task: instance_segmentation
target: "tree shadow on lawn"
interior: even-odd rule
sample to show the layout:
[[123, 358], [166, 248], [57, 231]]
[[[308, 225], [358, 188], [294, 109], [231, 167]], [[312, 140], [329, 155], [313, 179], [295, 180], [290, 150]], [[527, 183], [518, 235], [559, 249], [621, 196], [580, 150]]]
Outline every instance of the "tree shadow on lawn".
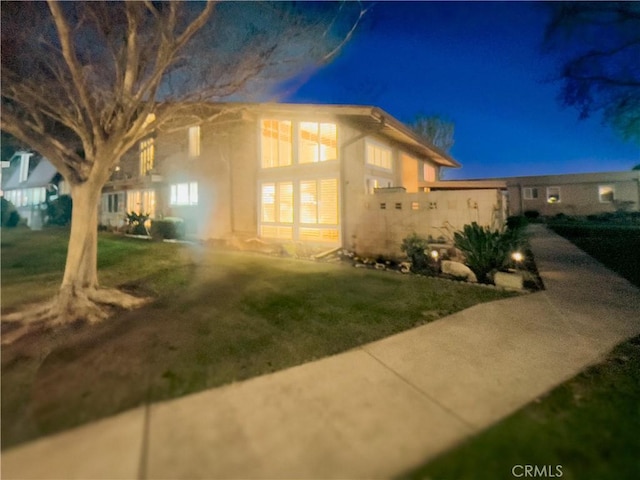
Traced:
[[[450, 284], [448, 293], [438, 296], [436, 280], [355, 271], [349, 268], [313, 267], [300, 270], [256, 265], [246, 268], [212, 270], [207, 265], [194, 269], [188, 265], [171, 288], [153, 286], [154, 278], [139, 282], [138, 291], [153, 291], [161, 295], [157, 300], [138, 310], [122, 312], [101, 324], [93, 325], [76, 324], [31, 334], [4, 348], [2, 354], [3, 397], [2, 402], [2, 449], [151, 402], [161, 401], [274, 371], [339, 352], [407, 329], [483, 301], [505, 298], [505, 293], [496, 291], [491, 295], [487, 290]], [[432, 315], [436, 296], [438, 315]], [[427, 319], [423, 314], [425, 309], [431, 313]]]

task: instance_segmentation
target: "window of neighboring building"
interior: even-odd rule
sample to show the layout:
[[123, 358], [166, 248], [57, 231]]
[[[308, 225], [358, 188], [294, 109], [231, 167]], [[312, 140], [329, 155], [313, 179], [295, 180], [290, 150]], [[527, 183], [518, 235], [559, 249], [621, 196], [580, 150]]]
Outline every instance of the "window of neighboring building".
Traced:
[[149, 214], [151, 218], [155, 216], [155, 209], [156, 203], [154, 190], [132, 190], [127, 192], [127, 205], [126, 207], [128, 212], [133, 212], [141, 214]]
[[615, 201], [615, 189], [613, 185], [603, 185], [598, 187], [598, 191], [599, 201], [602, 203], [611, 203]]
[[293, 226], [281, 224], [293, 224], [293, 182], [274, 182], [272, 183], [263, 183], [261, 189], [261, 218], [260, 235], [266, 238], [293, 239]]
[[20, 156], [20, 165], [19, 182], [23, 182], [27, 181], [29, 172], [29, 166], [31, 154], [26, 153], [22, 153]]
[[301, 122], [299, 128], [299, 163], [313, 163], [337, 159], [337, 132], [336, 125], [331, 123]]
[[390, 148], [368, 141], [366, 143], [366, 163], [386, 170], [392, 170], [392, 152]]
[[188, 151], [189, 157], [195, 158], [200, 156], [200, 151], [201, 143], [200, 132], [201, 134], [200, 126], [191, 126], [188, 131]]
[[547, 187], [547, 203], [559, 203], [561, 200], [560, 191], [560, 187]]
[[419, 202], [412, 202], [411, 205], [411, 209], [414, 210], [419, 210], [420, 206]]
[[190, 182], [186, 183], [181, 183], [170, 185], [170, 205], [175, 206], [183, 206], [188, 205], [192, 206], [198, 204], [198, 182]]
[[388, 188], [392, 187], [392, 181], [388, 179], [370, 177], [366, 179], [366, 190], [368, 194], [373, 194], [377, 188]]
[[141, 141], [139, 146], [140, 160], [140, 167], [141, 175], [146, 175], [154, 168], [155, 152], [155, 143], [153, 138], [148, 138]]
[[423, 173], [424, 181], [431, 182], [435, 182], [437, 178], [436, 171], [436, 167], [433, 165], [427, 162], [425, 162], [423, 168]]
[[123, 211], [124, 207], [124, 193], [114, 193], [110, 194], [103, 194], [103, 212], [108, 213], [118, 213]]
[[262, 120], [261, 137], [261, 164], [263, 168], [269, 168], [287, 166], [292, 164], [292, 125], [291, 121], [285, 121], [269, 119]]
[[523, 189], [523, 199], [526, 200], [530, 200], [537, 199], [538, 197], [538, 189], [535, 187], [526, 187], [524, 188]]

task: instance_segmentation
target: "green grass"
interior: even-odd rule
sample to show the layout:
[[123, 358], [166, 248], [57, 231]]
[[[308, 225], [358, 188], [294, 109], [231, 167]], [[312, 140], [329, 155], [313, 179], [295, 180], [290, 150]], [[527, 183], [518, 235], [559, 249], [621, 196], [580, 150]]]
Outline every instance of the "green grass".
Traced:
[[[554, 390], [547, 396], [536, 401], [457, 448], [422, 467], [401, 477], [406, 479], [459, 480], [490, 480], [513, 479], [512, 468], [517, 465], [551, 466], [555, 473], [556, 466], [561, 466], [562, 480], [636, 480], [640, 472], [640, 374], [640, 336], [616, 348], [602, 364], [592, 367]], [[516, 468], [516, 474], [522, 474], [524, 470]]]
[[595, 224], [586, 222], [575, 224], [554, 224], [550, 225], [555, 232], [565, 237], [584, 251], [624, 277], [640, 288], [640, 227], [636, 226], [612, 225]]
[[[615, 349], [602, 364], [590, 368], [570, 381], [558, 387], [547, 396], [533, 403], [448, 453], [403, 476], [408, 479], [480, 479], [513, 479], [512, 467], [519, 465], [550, 466], [557, 477], [556, 465], [561, 465], [562, 479], [612, 479], [637, 479], [640, 474], [640, 349], [640, 337], [636, 337]], [[630, 227], [586, 224], [553, 225], [553, 229], [602, 262], [640, 287], [640, 230]], [[516, 469], [517, 474], [523, 474], [523, 469]]]
[[[166, 243], [151, 243], [102, 233], [99, 242], [100, 279], [103, 285], [118, 286], [153, 297], [155, 301], [141, 309], [121, 313], [97, 326], [75, 325], [29, 335], [2, 349], [2, 444], [5, 448], [153, 401], [167, 399], [263, 374], [334, 354], [424, 323], [481, 302], [508, 297], [510, 293], [413, 276], [327, 264]], [[54, 294], [62, 273], [68, 233], [64, 230], [24, 231], [2, 231], [2, 312], [7, 312]]]

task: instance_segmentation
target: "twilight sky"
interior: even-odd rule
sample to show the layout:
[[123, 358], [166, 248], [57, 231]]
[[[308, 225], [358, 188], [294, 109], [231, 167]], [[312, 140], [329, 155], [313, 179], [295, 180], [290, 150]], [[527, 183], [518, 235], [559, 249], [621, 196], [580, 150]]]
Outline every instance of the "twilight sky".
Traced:
[[518, 2], [378, 2], [370, 11], [365, 25], [344, 49], [340, 56], [281, 101], [318, 103], [363, 104], [379, 106], [400, 120], [409, 123], [420, 113], [444, 115], [455, 122], [455, 144], [451, 152], [464, 168], [446, 172], [445, 179], [628, 170], [640, 162], [640, 147], [622, 140], [597, 117], [579, 121], [577, 110], [562, 108], [557, 100], [560, 85], [546, 82], [554, 71], [553, 59], [540, 54], [540, 46], [547, 20], [546, 11], [539, 4]]

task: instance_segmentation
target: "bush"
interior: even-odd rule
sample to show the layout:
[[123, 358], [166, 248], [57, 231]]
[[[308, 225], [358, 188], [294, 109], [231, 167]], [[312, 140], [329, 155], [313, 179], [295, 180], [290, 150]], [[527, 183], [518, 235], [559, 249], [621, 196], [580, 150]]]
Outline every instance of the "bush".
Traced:
[[529, 224], [527, 217], [523, 216], [511, 216], [506, 219], [506, 227], [510, 230], [516, 230], [525, 228]]
[[0, 224], [4, 227], [12, 228], [17, 226], [20, 220], [20, 217], [14, 205], [3, 197], [0, 198], [1, 203], [0, 220]]
[[540, 212], [536, 210], [528, 210], [524, 212], [524, 216], [529, 220], [534, 220], [539, 218], [540, 216]]
[[126, 214], [127, 215], [128, 233], [135, 235], [147, 235], [149, 234], [145, 225], [148, 219], [149, 221], [150, 214], [147, 214], [131, 212]]
[[65, 226], [70, 224], [71, 220], [73, 204], [71, 197], [68, 195], [62, 195], [47, 204], [47, 224], [52, 225], [58, 225]]
[[415, 273], [436, 273], [436, 268], [430, 264], [429, 257], [425, 252], [429, 247], [427, 239], [414, 233], [403, 239], [401, 246], [401, 250], [406, 253], [411, 262], [411, 270]]
[[479, 282], [488, 283], [490, 273], [504, 268], [509, 264], [511, 253], [524, 245], [524, 239], [520, 230], [492, 230], [488, 227], [482, 227], [475, 222], [464, 226], [462, 232], [454, 232], [454, 245], [464, 253], [467, 265], [476, 275]]
[[179, 218], [164, 218], [166, 219], [152, 220], [150, 229], [150, 233], [154, 240], [173, 239], [182, 239], [185, 235], [185, 230], [184, 221]]

